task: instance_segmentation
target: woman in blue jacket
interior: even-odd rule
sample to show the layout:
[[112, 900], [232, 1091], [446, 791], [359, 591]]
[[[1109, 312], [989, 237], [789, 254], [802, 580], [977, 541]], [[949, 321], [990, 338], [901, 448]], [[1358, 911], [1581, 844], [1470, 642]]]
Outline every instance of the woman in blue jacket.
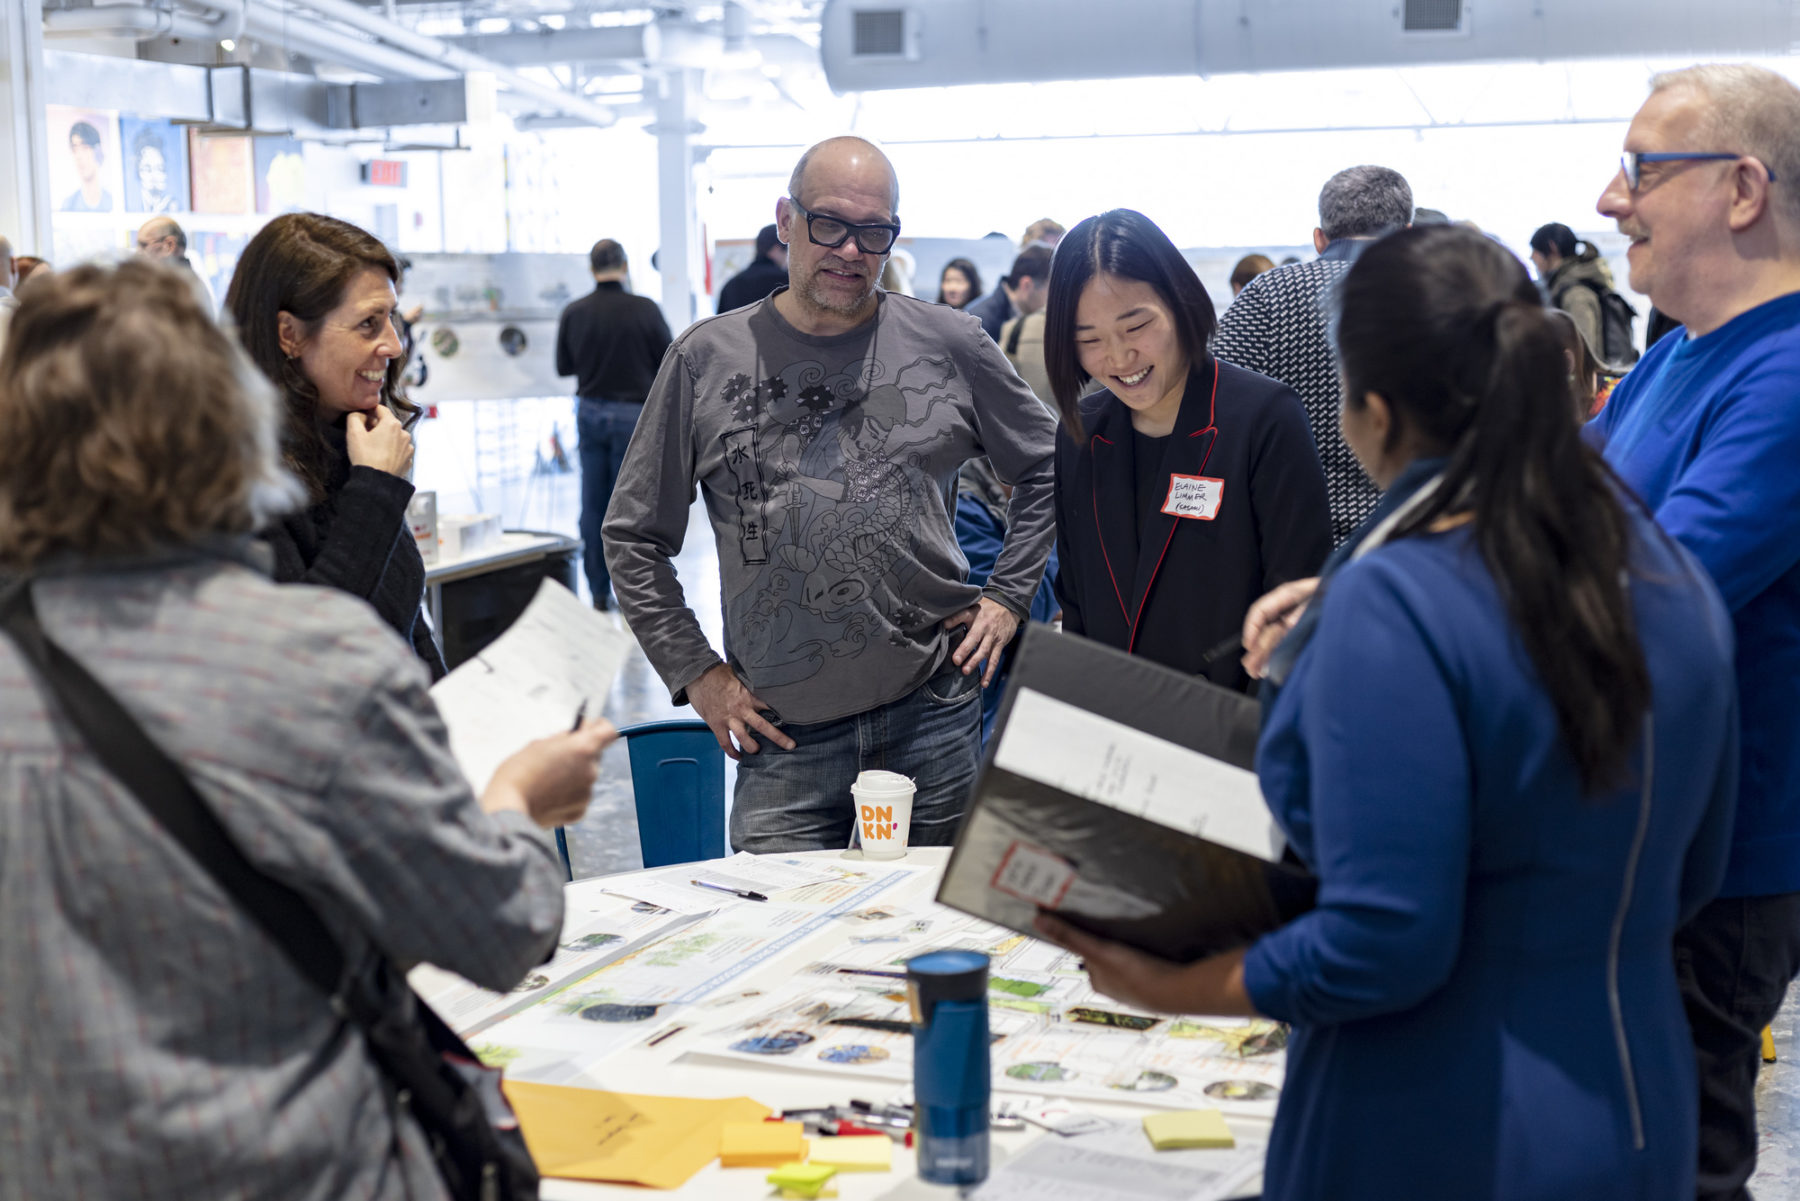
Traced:
[[[1219, 361], [1206, 350], [1215, 321], [1212, 303], [1194, 271], [1162, 230], [1138, 212], [1119, 209], [1080, 222], [1059, 244], [1051, 273], [1045, 332], [1045, 362], [1064, 422], [1056, 453], [1057, 595], [1064, 611], [1064, 629], [1232, 688], [1251, 683], [1233, 655], [1207, 657], [1208, 651], [1237, 632], [1251, 603], [1278, 584], [1315, 575], [1331, 546], [1326, 487], [1302, 404], [1287, 385]], [[1083, 398], [1090, 382], [1104, 389]]]
[[1338, 338], [1345, 380], [1344, 435], [1387, 497], [1364, 538], [1326, 580], [1289, 640], [1306, 638], [1267, 714], [1257, 767], [1271, 809], [1320, 882], [1318, 908], [1244, 949], [1185, 965], [1166, 964], [1042, 918], [1044, 933], [1083, 953], [1097, 988], [1164, 1012], [1258, 1013], [1293, 1022], [1287, 1074], [1264, 1173], [1266, 1198], [1685, 1201], [1693, 1196], [1697, 1121], [1694, 1059], [1671, 959], [1673, 930], [1717, 890], [1724, 866], [1735, 784], [1735, 702], [1728, 617], [1688, 554], [1660, 532], [1577, 435], [1560, 341], [1521, 263], [1472, 231], [1439, 226], [1401, 232], [1369, 248], [1342, 284]]

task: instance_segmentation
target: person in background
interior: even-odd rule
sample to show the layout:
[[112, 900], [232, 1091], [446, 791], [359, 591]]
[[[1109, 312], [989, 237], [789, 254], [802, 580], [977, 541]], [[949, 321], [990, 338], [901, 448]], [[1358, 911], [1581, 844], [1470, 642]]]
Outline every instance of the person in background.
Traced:
[[[408, 309], [394, 313], [395, 327], [401, 338], [403, 363], [402, 374], [403, 385], [409, 390], [425, 383], [429, 373], [422, 351], [418, 345], [415, 328], [423, 316], [425, 305], [421, 302], [415, 302]], [[396, 285], [396, 297], [404, 295], [413, 264], [410, 259], [400, 255], [396, 260], [400, 269], [400, 278]]]
[[1645, 340], [1646, 350], [1667, 334], [1681, 328], [1681, 324], [1653, 306], [1649, 310], [1646, 320]]
[[401, 390], [402, 346], [394, 321], [399, 264], [377, 238], [348, 223], [315, 213], [278, 215], [251, 239], [239, 261], [227, 292], [226, 307], [251, 358], [282, 395], [282, 459], [306, 491], [306, 506], [272, 520], [259, 534], [273, 551], [275, 580], [338, 588], [369, 603], [426, 664], [434, 681], [446, 674], [443, 656], [421, 611], [425, 588], [425, 566], [407, 518], [414, 448], [410, 430], [421, 414]]
[[53, 270], [49, 262], [39, 257], [22, 255], [15, 258], [16, 280], [12, 289], [15, 293], [34, 273], [42, 271], [48, 274]]
[[[1224, 363], [1207, 352], [1215, 311], [1202, 283], [1164, 232], [1142, 214], [1121, 208], [1081, 222], [1059, 244], [1050, 281], [1044, 354], [1065, 434], [1056, 443], [1057, 594], [1064, 610], [1064, 629], [1227, 687], [1246, 689], [1250, 682], [1233, 655], [1208, 661], [1207, 652], [1240, 629], [1248, 606], [1275, 586], [1315, 575], [1331, 546], [1325, 483], [1298, 395], [1282, 383]], [[1090, 382], [1103, 389], [1083, 398]]]
[[973, 262], [965, 258], [954, 258], [947, 263], [941, 272], [937, 302], [958, 309], [963, 309], [982, 295], [982, 283], [980, 274]]
[[[984, 586], [992, 573], [1007, 539], [1007, 509], [1013, 489], [1001, 481], [986, 457], [967, 461], [958, 476], [958, 498], [954, 526], [957, 543], [968, 563], [967, 583]], [[992, 681], [984, 688], [982, 699], [980, 745], [985, 749], [991, 737], [1009, 674], [1015, 642], [1007, 647]], [[1057, 558], [1053, 549], [1034, 597], [1026, 620], [1047, 623], [1056, 619], [1061, 610], [1055, 596], [1053, 582], [1057, 569]]]
[[580, 530], [584, 545], [584, 565], [594, 607], [605, 611], [613, 606], [612, 583], [606, 560], [602, 526], [628, 447], [672, 336], [659, 305], [625, 290], [629, 267], [623, 246], [605, 238], [591, 247], [590, 266], [596, 284], [594, 292], [570, 304], [560, 317], [556, 345], [556, 373], [575, 376], [582, 487]]
[[1569, 381], [1573, 394], [1573, 405], [1578, 421], [1585, 423], [1598, 413], [1604, 404], [1601, 393], [1602, 367], [1572, 316], [1562, 310], [1550, 309], [1548, 316], [1563, 342], [1565, 357], [1569, 370]]
[[1264, 1014], [1291, 1023], [1286, 1078], [1268, 1149], [1262, 1195], [1270, 1201], [1581, 1197], [1585, 1201], [1692, 1201], [1695, 1175], [1696, 1068], [1670, 948], [1678, 924], [1708, 903], [1724, 874], [1738, 772], [1730, 619], [1700, 565], [1635, 503], [1570, 420], [1563, 345], [1523, 264], [1493, 241], [1455, 226], [1428, 226], [1377, 241], [1341, 283], [1337, 336], [1345, 377], [1344, 435], [1386, 496], [1351, 555], [1343, 555], [1280, 650], [1292, 658], [1284, 685], [1267, 705], [1256, 765], [1263, 793], [1291, 848], [1319, 879], [1317, 908], [1243, 948], [1178, 966], [1040, 918], [1040, 931], [1083, 957], [1095, 989], [1150, 1013]]
[[1451, 220], [1447, 214], [1438, 209], [1420, 206], [1415, 208], [1412, 221], [1413, 225], [1452, 224]]
[[1327, 484], [1333, 544], [1342, 544], [1374, 508], [1380, 494], [1342, 438], [1338, 418], [1341, 401], [1337, 360], [1329, 340], [1327, 314], [1330, 291], [1374, 239], [1409, 224], [1414, 210], [1411, 188], [1401, 174], [1380, 166], [1350, 167], [1328, 178], [1318, 198], [1319, 226], [1312, 232], [1317, 259], [1278, 267], [1253, 279], [1223, 313], [1212, 351], [1227, 362], [1283, 381], [1301, 396]]
[[884, 291], [900, 295], [914, 296], [913, 273], [916, 265], [911, 254], [897, 244], [891, 251], [882, 271], [879, 283]]
[[156, 216], [145, 222], [138, 230], [135, 239], [137, 252], [147, 258], [162, 261], [182, 271], [209, 312], [217, 312], [217, 303], [210, 287], [194, 267], [187, 254], [188, 240], [184, 229], [172, 217]]
[[1570, 314], [1589, 346], [1599, 353], [1604, 347], [1602, 300], [1605, 295], [1614, 291], [1614, 284], [1609, 267], [1592, 244], [1579, 240], [1568, 226], [1558, 223], [1542, 225], [1530, 238], [1530, 259], [1537, 271], [1550, 305]]
[[10, 239], [0, 236], [0, 347], [4, 346], [8, 333], [11, 319], [19, 304], [15, 293], [20, 281], [16, 257]]
[[1254, 278], [1274, 268], [1275, 264], [1268, 256], [1258, 253], [1253, 253], [1241, 257], [1234, 266], [1230, 274], [1229, 283], [1234, 300]]
[[1629, 241], [1630, 285], [1685, 328], [1657, 341], [1614, 391], [1604, 411], [1585, 430], [1620, 476], [1651, 508], [1660, 524], [1697, 556], [1721, 591], [1734, 623], [1743, 730], [1742, 772], [1728, 867], [1719, 897], [1682, 928], [1675, 941], [1676, 963], [1700, 1067], [1699, 1197], [1708, 1201], [1742, 1201], [1756, 1163], [1760, 1032], [1776, 1015], [1800, 966], [1800, 639], [1800, 407], [1800, 88], [1772, 71], [1745, 65], [1713, 65], [1657, 75], [1624, 140], [1625, 159], [1597, 205]]
[[[1053, 419], [965, 312], [880, 290], [875, 281], [900, 232], [897, 177], [886, 155], [864, 139], [840, 136], [812, 146], [797, 163], [775, 213], [789, 256], [790, 285], [762, 303], [696, 323], [670, 348], [626, 459], [605, 525], [607, 551], [623, 614], [678, 705], [688, 700], [738, 766], [729, 835], [734, 848], [759, 852], [844, 848], [854, 825], [849, 790], [861, 769], [886, 769], [917, 779], [910, 838], [913, 845], [949, 845], [959, 824], [979, 762], [979, 694], [1030, 607], [1052, 544]], [[1004, 546], [984, 587], [969, 585], [949, 512], [960, 467], [984, 455], [1013, 487]], [[722, 570], [725, 645], [722, 659], [688, 607], [672, 561], [687, 535], [697, 485], [704, 499]]]
[[720, 291], [717, 312], [722, 313], [737, 309], [763, 299], [776, 289], [787, 284], [787, 247], [781, 243], [776, 226], [770, 224], [760, 229], [755, 241], [754, 257], [751, 263], [725, 283]]
[[1049, 279], [1054, 253], [1048, 246], [1034, 244], [1019, 253], [1002, 283], [1010, 292], [1017, 315], [1003, 324], [997, 341], [1008, 360], [1041, 400], [1051, 404], [1053, 395], [1044, 357], [1045, 308], [1049, 292]]
[[1020, 240], [1020, 249], [1025, 250], [1034, 245], [1041, 245], [1054, 249], [1066, 233], [1065, 227], [1051, 218], [1041, 218], [1028, 226]]
[[[305, 895], [352, 965], [377, 953], [399, 963], [431, 962], [488, 989], [506, 991], [555, 949], [563, 917], [563, 871], [545, 827], [578, 819], [589, 801], [599, 752], [616, 734], [604, 721], [548, 735], [505, 760], [478, 796], [452, 757], [420, 663], [373, 610], [333, 589], [276, 586], [249, 535], [303, 497], [279, 461], [280, 400], [177, 276], [138, 260], [83, 266], [36, 281], [0, 363], [0, 589], [7, 607], [25, 582], [45, 633], [111, 691], [185, 774], [252, 867]], [[391, 1201], [445, 1196], [424, 1137], [358, 1033], [238, 903], [108, 770], [9, 636], [0, 638], [0, 838], [9, 854], [0, 878], [17, 935], [0, 941], [5, 1056], [0, 1056], [0, 1145], [8, 1148], [0, 1196], [141, 1201], [224, 1196]]]

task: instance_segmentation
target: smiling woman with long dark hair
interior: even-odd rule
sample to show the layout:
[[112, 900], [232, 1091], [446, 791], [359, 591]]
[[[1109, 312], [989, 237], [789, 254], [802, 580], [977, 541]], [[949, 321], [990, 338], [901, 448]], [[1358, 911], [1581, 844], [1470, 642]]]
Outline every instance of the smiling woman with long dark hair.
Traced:
[[[1215, 322], [1213, 303], [1193, 270], [1161, 229], [1137, 211], [1118, 209], [1080, 222], [1058, 245], [1050, 276], [1045, 336], [1046, 366], [1064, 423], [1056, 454], [1059, 575], [1056, 582], [1067, 630], [1241, 690], [1250, 682], [1233, 654], [1206, 661], [1206, 652], [1239, 629], [1250, 603], [1276, 585], [1315, 574], [1331, 546], [1325, 483], [1300, 401], [1287, 385], [1219, 361], [1206, 350]], [[1091, 383], [1103, 390], [1082, 398]]]
[[250, 356], [281, 393], [283, 403], [282, 452], [287, 465], [308, 490], [310, 505], [262, 532], [275, 554], [275, 579], [336, 587], [368, 601], [412, 646], [437, 679], [446, 673], [443, 658], [422, 615], [425, 567], [407, 521], [414, 445], [409, 431], [421, 412], [405, 398], [400, 381], [405, 364], [401, 338], [394, 323], [399, 264], [381, 242], [354, 225], [317, 214], [287, 214], [274, 219], [246, 246], [224, 303]]

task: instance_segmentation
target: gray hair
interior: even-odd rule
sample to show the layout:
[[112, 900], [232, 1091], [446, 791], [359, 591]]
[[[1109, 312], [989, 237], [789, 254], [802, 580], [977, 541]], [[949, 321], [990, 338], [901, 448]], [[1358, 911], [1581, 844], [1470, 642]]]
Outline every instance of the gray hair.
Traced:
[[1771, 206], [1790, 222], [1800, 223], [1800, 87], [1772, 70], [1747, 64], [1706, 64], [1658, 74], [1651, 81], [1652, 94], [1683, 86], [1699, 92], [1706, 102], [1702, 110], [1699, 136], [1708, 143], [1690, 149], [1736, 153], [1758, 158], [1779, 183], [1771, 192]]
[[1406, 180], [1396, 171], [1381, 166], [1363, 165], [1345, 169], [1332, 176], [1321, 190], [1318, 204], [1321, 230], [1327, 240], [1374, 237], [1407, 226], [1413, 218], [1414, 204], [1412, 192]]

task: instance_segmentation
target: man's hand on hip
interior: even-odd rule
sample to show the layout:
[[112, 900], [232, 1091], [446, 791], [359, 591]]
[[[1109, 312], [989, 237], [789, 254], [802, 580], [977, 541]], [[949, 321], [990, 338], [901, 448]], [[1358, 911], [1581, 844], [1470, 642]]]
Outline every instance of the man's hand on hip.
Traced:
[[945, 620], [944, 627], [949, 630], [965, 624], [968, 628], [966, 636], [953, 655], [953, 662], [968, 674], [985, 661], [982, 683], [984, 687], [991, 684], [997, 671], [1001, 653], [1015, 635], [1020, 623], [1018, 617], [1007, 607], [987, 597], [982, 597], [977, 604]]
[[756, 754], [762, 749], [752, 734], [753, 730], [786, 750], [793, 750], [796, 744], [761, 715], [770, 708], [748, 690], [727, 664], [717, 664], [687, 687], [688, 701], [712, 731], [725, 754], [736, 761], [743, 753]]

